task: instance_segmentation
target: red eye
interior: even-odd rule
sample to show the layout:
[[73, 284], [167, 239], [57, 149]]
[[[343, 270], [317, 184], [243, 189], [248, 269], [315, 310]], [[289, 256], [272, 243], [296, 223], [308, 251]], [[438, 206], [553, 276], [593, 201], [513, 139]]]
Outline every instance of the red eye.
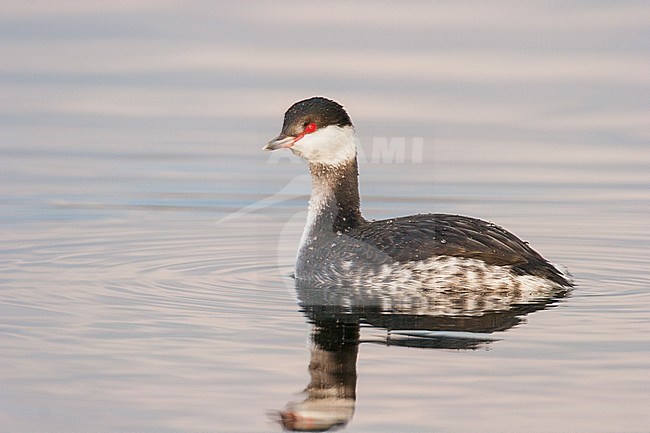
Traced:
[[305, 128], [303, 132], [305, 134], [309, 134], [315, 132], [317, 129], [317, 125], [314, 123], [309, 123]]

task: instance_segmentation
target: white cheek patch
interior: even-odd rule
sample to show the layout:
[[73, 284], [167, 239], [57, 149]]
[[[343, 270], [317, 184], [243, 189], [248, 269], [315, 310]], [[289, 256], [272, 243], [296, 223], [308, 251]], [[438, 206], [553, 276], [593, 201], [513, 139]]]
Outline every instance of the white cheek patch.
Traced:
[[355, 132], [352, 126], [341, 126], [331, 125], [304, 136], [291, 147], [293, 153], [305, 159], [309, 162], [327, 165], [337, 165], [352, 160], [356, 157], [357, 139]]

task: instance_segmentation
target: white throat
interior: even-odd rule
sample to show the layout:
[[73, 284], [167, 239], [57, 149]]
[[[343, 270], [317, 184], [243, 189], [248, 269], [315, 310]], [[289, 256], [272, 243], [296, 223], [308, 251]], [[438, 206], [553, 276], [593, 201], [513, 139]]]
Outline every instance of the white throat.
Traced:
[[294, 154], [303, 158], [312, 163], [333, 166], [337, 166], [352, 160], [356, 157], [358, 141], [353, 127], [349, 125], [341, 127], [336, 125], [331, 125], [304, 136], [294, 144], [291, 148]]

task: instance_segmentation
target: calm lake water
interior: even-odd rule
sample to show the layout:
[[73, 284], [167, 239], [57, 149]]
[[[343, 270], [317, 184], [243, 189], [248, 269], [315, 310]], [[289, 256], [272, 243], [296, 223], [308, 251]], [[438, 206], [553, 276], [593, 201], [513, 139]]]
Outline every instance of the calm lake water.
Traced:
[[[650, 425], [650, 62], [646, 4], [632, 2], [504, 3], [499, 7], [485, 4], [375, 3], [340, 4], [332, 8], [313, 3], [133, 2], [0, 2], [0, 354], [0, 429], [4, 432], [280, 432], [279, 412], [302, 405], [314, 359], [345, 369], [341, 382], [353, 395], [335, 415], [345, 414], [346, 432], [647, 432]], [[360, 176], [363, 213], [373, 219], [432, 211], [470, 215], [497, 222], [527, 240], [550, 261], [567, 266], [578, 284], [567, 296], [555, 295], [534, 305], [512, 305], [503, 311], [412, 314], [310, 303], [308, 294], [296, 290], [290, 277], [306, 213], [309, 184], [306, 167], [288, 153], [264, 153], [260, 147], [279, 132], [284, 111], [294, 101], [318, 93], [346, 104], [361, 138]]]

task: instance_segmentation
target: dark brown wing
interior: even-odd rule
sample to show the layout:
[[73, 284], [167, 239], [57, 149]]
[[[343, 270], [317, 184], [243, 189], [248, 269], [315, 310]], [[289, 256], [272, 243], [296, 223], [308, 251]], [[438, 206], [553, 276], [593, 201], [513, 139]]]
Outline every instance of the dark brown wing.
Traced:
[[442, 214], [422, 214], [412, 216], [369, 222], [347, 232], [348, 235], [371, 245], [399, 262], [423, 260], [438, 255], [479, 259], [490, 265], [509, 266], [516, 272], [544, 277], [563, 285], [569, 284], [559, 271], [528, 245], [513, 234], [494, 224], [481, 220], [465, 216]]

